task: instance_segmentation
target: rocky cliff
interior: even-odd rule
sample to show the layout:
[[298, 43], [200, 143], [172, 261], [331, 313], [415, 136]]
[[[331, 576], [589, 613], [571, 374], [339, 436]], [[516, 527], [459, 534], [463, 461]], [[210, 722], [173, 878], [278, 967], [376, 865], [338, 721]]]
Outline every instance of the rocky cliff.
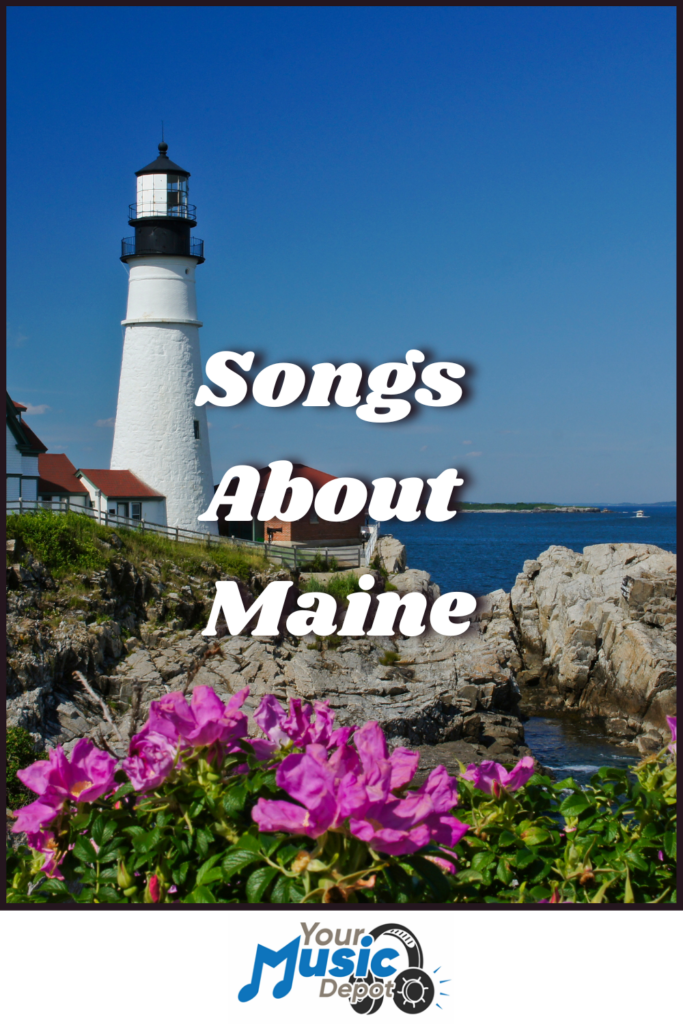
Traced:
[[[192, 576], [168, 560], [150, 559], [135, 565], [116, 552], [107, 569], [56, 582], [30, 554], [8, 568], [8, 724], [26, 727], [40, 747], [62, 743], [68, 750], [80, 736], [90, 736], [120, 754], [145, 719], [150, 702], [166, 692], [209, 684], [225, 697], [248, 684], [251, 689], [247, 709], [253, 711], [263, 694], [329, 700], [341, 725], [378, 719], [392, 743], [420, 747], [425, 767], [487, 757], [509, 762], [527, 750], [519, 710], [520, 696], [533, 695], [546, 703], [576, 707], [605, 718], [614, 737], [637, 742], [644, 752], [660, 745], [666, 735], [664, 719], [675, 701], [675, 556], [646, 545], [601, 545], [577, 553], [555, 546], [525, 565], [510, 596], [501, 590], [482, 598], [468, 634], [454, 639], [435, 634], [412, 638], [306, 638], [202, 637], [218, 573], [209, 560]], [[439, 590], [424, 572], [406, 569], [404, 549], [392, 538], [381, 539], [378, 554], [399, 594], [418, 589], [434, 598]], [[240, 581], [246, 601], [284, 573], [276, 570]], [[72, 674], [82, 672], [92, 693]]]
[[518, 678], [522, 686], [538, 687], [538, 695], [546, 705], [572, 707], [603, 719], [609, 733], [625, 741], [634, 741], [644, 754], [659, 749], [668, 735], [665, 717], [676, 712], [676, 556], [657, 547], [640, 544], [605, 544], [586, 547], [581, 554], [556, 545], [541, 554], [536, 561], [527, 561], [511, 592], [511, 609], [515, 620], [523, 669]]

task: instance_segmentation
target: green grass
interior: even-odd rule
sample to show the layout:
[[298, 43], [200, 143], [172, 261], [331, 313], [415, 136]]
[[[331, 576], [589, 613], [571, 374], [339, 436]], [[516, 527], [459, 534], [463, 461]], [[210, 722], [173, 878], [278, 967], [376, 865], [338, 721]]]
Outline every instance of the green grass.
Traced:
[[325, 593], [333, 596], [340, 602], [345, 601], [351, 593], [358, 592], [362, 589], [359, 587], [358, 577], [352, 573], [340, 574], [336, 575], [326, 583], [314, 580], [309, 580], [305, 582], [301, 588], [303, 593], [310, 592]]
[[6, 734], [6, 776], [7, 804], [11, 809], [16, 810], [34, 800], [36, 796], [16, 777], [16, 772], [27, 767], [36, 761], [47, 759], [48, 754], [35, 751], [33, 741], [29, 733], [21, 727], [9, 727]]
[[400, 661], [402, 656], [398, 653], [390, 650], [385, 650], [382, 658], [380, 659], [379, 664], [386, 666], [390, 666]]
[[328, 560], [323, 558], [321, 552], [317, 551], [313, 560], [299, 567], [300, 571], [309, 572], [336, 572], [339, 568], [337, 559], [333, 557]]
[[[17, 538], [57, 579], [71, 573], [105, 569], [110, 562], [124, 558], [138, 566], [144, 561], [174, 562], [185, 574], [206, 575], [201, 565], [208, 562], [216, 566], [223, 575], [232, 575], [247, 580], [252, 570], [264, 571], [269, 563], [264, 556], [225, 544], [183, 543], [152, 533], [142, 533], [133, 529], [110, 529], [85, 516], [73, 512], [61, 513], [42, 510], [37, 512], [7, 517], [7, 538]], [[110, 544], [114, 531], [122, 543], [121, 549], [103, 547], [102, 542]]]

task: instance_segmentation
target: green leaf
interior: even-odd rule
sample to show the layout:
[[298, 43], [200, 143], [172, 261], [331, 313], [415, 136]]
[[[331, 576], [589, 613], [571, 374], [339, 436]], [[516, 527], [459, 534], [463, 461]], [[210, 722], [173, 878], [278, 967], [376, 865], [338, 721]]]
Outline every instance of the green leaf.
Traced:
[[223, 874], [226, 880], [236, 873], [253, 863], [263, 861], [260, 854], [251, 850], [233, 848], [223, 859], [222, 866]]
[[223, 806], [226, 813], [230, 818], [238, 817], [243, 812], [247, 797], [247, 791], [245, 785], [241, 784], [231, 786], [224, 795], [223, 800]]
[[525, 843], [528, 846], [540, 845], [544, 843], [550, 838], [550, 834], [546, 829], [536, 826], [530, 826], [524, 830], [520, 837]]
[[276, 868], [264, 866], [251, 873], [246, 884], [246, 894], [249, 903], [259, 903], [269, 884], [278, 872]]
[[97, 860], [97, 855], [93, 846], [89, 839], [85, 836], [80, 835], [77, 839], [72, 852], [78, 860], [87, 863], [95, 863]]
[[90, 834], [92, 839], [98, 846], [102, 846], [102, 834], [104, 830], [105, 822], [104, 816], [100, 813], [95, 819], [90, 830]]
[[573, 817], [577, 817], [592, 805], [590, 801], [583, 793], [574, 793], [566, 798], [561, 804], [559, 810], [562, 815], [566, 818]]
[[183, 902], [188, 903], [202, 904], [207, 903], [216, 903], [217, 901], [209, 888], [205, 886], [197, 886], [185, 899]]
[[502, 847], [507, 847], [517, 843], [518, 840], [515, 834], [508, 830], [503, 830], [500, 835], [498, 843]]
[[458, 884], [481, 883], [483, 880], [483, 876], [481, 872], [470, 869], [466, 869], [462, 871], [459, 871], [455, 878], [455, 883]]
[[40, 889], [41, 893], [56, 895], [62, 895], [68, 898], [70, 894], [68, 889], [64, 882], [57, 879], [48, 879], [41, 884]]
[[209, 829], [200, 829], [195, 834], [196, 849], [200, 857], [205, 857], [208, 852], [213, 839], [213, 835]]
[[189, 869], [189, 861], [184, 861], [173, 868], [171, 873], [174, 884], [179, 888], [184, 885]]
[[261, 847], [270, 858], [277, 849], [285, 840], [285, 836], [274, 834], [262, 833], [260, 836]]
[[471, 867], [475, 870], [481, 871], [491, 866], [496, 858], [496, 853], [489, 851], [481, 851], [474, 855], [471, 862]]
[[527, 849], [524, 849], [517, 852], [512, 858], [512, 863], [519, 869], [523, 869], [527, 867], [536, 860], [537, 856], [535, 851]]
[[415, 855], [404, 858], [407, 862], [423, 879], [429, 886], [438, 902], [445, 902], [450, 894], [450, 886], [447, 878], [444, 872], [436, 865], [432, 862], [419, 855]]
[[[214, 855], [203, 863], [198, 870], [196, 881], [198, 886], [222, 877], [223, 872], [220, 867], [213, 871], [211, 870], [222, 856], [222, 852]], [[210, 879], [207, 877], [210, 873], [212, 876]]]
[[663, 847], [668, 857], [672, 859], [676, 859], [676, 850], [677, 846], [676, 839], [676, 832], [666, 832], [663, 836]]
[[234, 848], [245, 849], [257, 852], [260, 850], [260, 845], [259, 838], [251, 833], [248, 832], [243, 834], [237, 842]]
[[643, 857], [634, 850], [629, 850], [625, 855], [625, 859], [634, 867], [640, 870], [647, 871], [649, 866]]
[[510, 865], [502, 860], [498, 862], [496, 873], [496, 878], [505, 885], [509, 885], [513, 878], [513, 873], [510, 867]]
[[271, 903], [288, 903], [289, 899], [290, 879], [282, 875], [275, 884], [271, 893], [270, 900]]

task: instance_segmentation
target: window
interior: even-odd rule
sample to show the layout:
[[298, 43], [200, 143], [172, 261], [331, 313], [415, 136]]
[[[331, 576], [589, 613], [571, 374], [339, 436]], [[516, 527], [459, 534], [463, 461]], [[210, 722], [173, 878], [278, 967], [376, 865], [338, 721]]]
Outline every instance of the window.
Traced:
[[198, 420], [194, 420], [194, 438], [196, 439], [200, 439], [200, 425]]
[[116, 508], [109, 508], [109, 514], [112, 515], [116, 515]]
[[129, 508], [127, 502], [118, 502], [117, 505], [117, 515], [123, 517], [128, 518], [129, 514]]
[[134, 520], [141, 520], [141, 503], [137, 502], [133, 502], [131, 505], [131, 518]]

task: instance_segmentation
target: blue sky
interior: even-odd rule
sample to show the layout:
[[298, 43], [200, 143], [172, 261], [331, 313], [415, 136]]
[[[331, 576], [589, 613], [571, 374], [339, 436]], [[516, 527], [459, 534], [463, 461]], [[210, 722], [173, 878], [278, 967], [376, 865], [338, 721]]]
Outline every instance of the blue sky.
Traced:
[[257, 350], [261, 366], [277, 361], [356, 360], [371, 364], [403, 358], [410, 347], [467, 364], [470, 398], [448, 410], [425, 410], [399, 425], [366, 425], [350, 409], [265, 409], [255, 404], [209, 411], [215, 480], [231, 465], [291, 458], [341, 476], [428, 476], [454, 465], [468, 481], [461, 500], [588, 502], [663, 501], [674, 497], [674, 9], [670, 7], [33, 7], [9, 9], [9, 247], [8, 386], [13, 397], [38, 409], [28, 420], [52, 451], [65, 451], [77, 466], [109, 466], [128, 278], [118, 258], [138, 168], [154, 158], [163, 118], [170, 157], [191, 171], [190, 188], [208, 261], [197, 272], [203, 360], [219, 349]]

